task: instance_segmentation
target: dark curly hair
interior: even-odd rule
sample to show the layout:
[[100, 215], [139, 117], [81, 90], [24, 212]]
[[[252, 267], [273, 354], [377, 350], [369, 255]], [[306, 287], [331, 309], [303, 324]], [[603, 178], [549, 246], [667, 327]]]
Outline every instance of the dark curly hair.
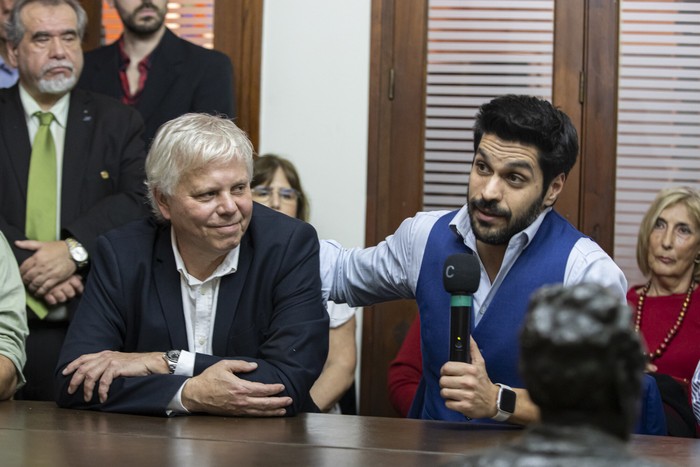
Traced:
[[496, 98], [481, 106], [477, 114], [473, 130], [474, 134], [474, 150], [476, 154], [483, 134], [492, 134], [503, 140], [531, 145], [537, 148], [539, 164], [543, 174], [543, 193], [545, 193], [553, 179], [563, 173], [566, 177], [575, 164], [578, 152], [578, 139], [576, 130], [568, 116], [562, 111], [556, 108], [549, 101], [526, 95], [505, 95]]

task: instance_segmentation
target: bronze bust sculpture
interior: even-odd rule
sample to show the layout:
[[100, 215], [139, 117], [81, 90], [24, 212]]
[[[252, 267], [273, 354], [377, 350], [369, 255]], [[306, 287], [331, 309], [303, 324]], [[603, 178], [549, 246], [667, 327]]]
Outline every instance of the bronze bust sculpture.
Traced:
[[541, 289], [533, 295], [521, 333], [521, 352], [520, 369], [530, 396], [541, 410], [541, 423], [528, 428], [522, 437], [513, 443], [468, 459], [463, 465], [476, 466], [628, 466], [643, 467], [660, 465], [650, 461], [632, 456], [627, 450], [626, 443], [637, 413], [645, 361], [642, 344], [630, 324], [630, 310], [603, 287], [593, 284], [581, 284], [570, 287], [554, 286]]

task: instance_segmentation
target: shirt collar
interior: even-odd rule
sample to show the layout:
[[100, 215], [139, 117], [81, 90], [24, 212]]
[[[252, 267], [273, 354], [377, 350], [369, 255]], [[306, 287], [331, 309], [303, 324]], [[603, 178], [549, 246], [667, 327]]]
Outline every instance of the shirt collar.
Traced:
[[[476, 239], [473, 232], [469, 216], [468, 205], [465, 204], [458, 212], [450, 223], [450, 228], [458, 237], [462, 238], [466, 246], [476, 251]], [[509, 245], [513, 245], [517, 243], [522, 243], [523, 248], [527, 247], [535, 236], [545, 217], [552, 209], [552, 207], [546, 207], [543, 211], [528, 227], [514, 235], [509, 241]]]
[[[131, 59], [125, 51], [124, 41], [124, 37], [125, 36], [121, 35], [117, 42], [120, 61], [120, 70], [125, 71], [128, 67], [131, 61]], [[151, 58], [154, 52], [152, 52], [146, 56], [139, 62], [138, 67], [144, 67], [148, 70], [150, 70], [151, 62]]]
[[213, 279], [220, 278], [226, 275], [232, 274], [236, 272], [238, 263], [240, 249], [240, 245], [239, 245], [228, 253], [222, 262], [209, 277], [202, 281], [201, 281], [188, 273], [186, 267], [178, 249], [174, 230], [171, 226], [171, 244], [175, 259], [176, 268], [181, 275], [187, 282], [189, 286], [194, 286], [202, 284]]
[[[53, 113], [55, 121], [63, 128], [65, 129], [67, 124], [67, 120], [70, 98], [70, 92], [68, 92], [57, 101], [48, 111]], [[21, 102], [24, 109], [26, 119], [28, 122], [36, 112], [44, 112], [39, 105], [30, 94], [26, 90], [20, 83], [19, 89]]]

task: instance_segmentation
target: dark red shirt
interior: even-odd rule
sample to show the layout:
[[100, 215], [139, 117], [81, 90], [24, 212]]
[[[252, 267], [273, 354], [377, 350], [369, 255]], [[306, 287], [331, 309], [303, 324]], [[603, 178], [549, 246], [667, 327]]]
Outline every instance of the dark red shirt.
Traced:
[[422, 357], [421, 352], [420, 321], [419, 316], [416, 316], [408, 331], [395, 359], [390, 364], [388, 371], [388, 380], [389, 398], [392, 405], [401, 416], [407, 417], [420, 382], [422, 374]]
[[151, 64], [151, 54], [142, 59], [138, 64], [139, 78], [137, 89], [135, 93], [131, 94], [127, 73], [127, 69], [130, 64], [131, 60], [124, 50], [124, 41], [122, 35], [118, 42], [118, 47], [120, 59], [119, 75], [122, 92], [121, 102], [132, 106], [136, 105], [143, 91], [147, 79]]

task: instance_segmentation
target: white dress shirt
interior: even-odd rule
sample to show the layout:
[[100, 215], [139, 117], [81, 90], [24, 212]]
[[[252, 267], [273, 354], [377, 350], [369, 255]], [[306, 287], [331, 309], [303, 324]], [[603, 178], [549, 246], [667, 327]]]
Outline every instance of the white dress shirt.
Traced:
[[[171, 242], [177, 270], [180, 274], [180, 284], [188, 344], [188, 349], [173, 349], [181, 351], [174, 374], [193, 377], [196, 353], [212, 355], [212, 343], [220, 283], [222, 277], [236, 272], [239, 258], [240, 246], [236, 247], [228, 253], [222, 262], [209, 277], [202, 281], [189, 274], [178, 249], [174, 230], [171, 227]], [[175, 413], [188, 413], [187, 409], [182, 405], [181, 396], [184, 383], [173, 398], [168, 406], [168, 410]]]

